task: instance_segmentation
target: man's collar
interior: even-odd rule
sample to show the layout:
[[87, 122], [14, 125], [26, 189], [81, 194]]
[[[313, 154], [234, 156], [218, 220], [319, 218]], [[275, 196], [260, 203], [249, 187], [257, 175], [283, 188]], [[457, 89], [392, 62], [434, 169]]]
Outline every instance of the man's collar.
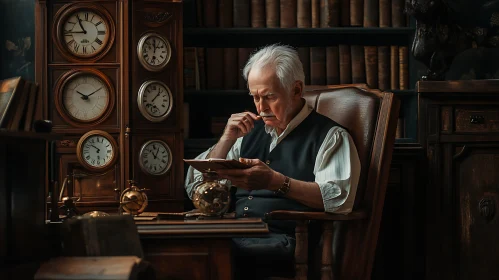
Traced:
[[[302, 108], [299, 112], [289, 123], [286, 127], [282, 134], [287, 133], [285, 132], [291, 131], [295, 128], [310, 114], [313, 109], [313, 108], [309, 106], [305, 101], [304, 104]], [[275, 128], [267, 125], [265, 125], [265, 130], [267, 134], [269, 134], [274, 131], [275, 131]]]

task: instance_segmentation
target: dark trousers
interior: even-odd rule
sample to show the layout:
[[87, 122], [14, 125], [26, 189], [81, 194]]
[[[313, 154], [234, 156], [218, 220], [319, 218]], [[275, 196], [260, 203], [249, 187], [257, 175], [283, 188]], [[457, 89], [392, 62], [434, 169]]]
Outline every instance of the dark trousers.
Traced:
[[296, 242], [295, 238], [284, 234], [270, 233], [268, 237], [258, 238], [233, 238], [235, 277], [236, 280], [250, 280], [264, 279], [268, 277], [294, 277], [294, 254]]

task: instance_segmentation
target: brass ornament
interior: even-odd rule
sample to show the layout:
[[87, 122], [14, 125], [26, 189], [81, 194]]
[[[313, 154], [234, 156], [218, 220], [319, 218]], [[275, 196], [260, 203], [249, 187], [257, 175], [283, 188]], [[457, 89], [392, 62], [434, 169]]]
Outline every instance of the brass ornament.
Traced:
[[145, 192], [146, 190], [145, 188], [143, 189], [138, 188], [133, 180], [128, 180], [129, 186], [121, 193], [120, 198], [120, 213], [123, 211], [136, 216], [143, 213], [148, 204], [148, 198]]

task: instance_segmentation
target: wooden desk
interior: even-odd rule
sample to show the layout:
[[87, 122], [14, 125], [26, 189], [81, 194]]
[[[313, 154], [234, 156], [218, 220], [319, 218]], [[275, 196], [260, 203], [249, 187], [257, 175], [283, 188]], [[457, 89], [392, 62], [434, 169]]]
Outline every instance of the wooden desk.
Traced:
[[206, 279], [228, 280], [233, 278], [232, 263], [231, 238], [236, 237], [261, 237], [269, 232], [267, 225], [261, 219], [249, 218], [242, 219], [200, 220], [160, 221], [136, 221], [146, 260], [152, 263], [156, 271], [157, 279], [187, 279], [191, 280]]

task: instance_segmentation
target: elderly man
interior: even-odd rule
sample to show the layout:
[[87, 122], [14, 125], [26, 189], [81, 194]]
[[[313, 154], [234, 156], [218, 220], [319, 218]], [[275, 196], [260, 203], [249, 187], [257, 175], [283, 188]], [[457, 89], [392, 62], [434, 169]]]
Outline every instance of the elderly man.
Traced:
[[[196, 158], [217, 158], [238, 159], [251, 167], [246, 169], [219, 170], [218, 175], [237, 188], [235, 196], [235, 211], [237, 217], [263, 217], [265, 213], [275, 210], [289, 210], [308, 211], [320, 209], [328, 212], [349, 213], [352, 209], [360, 173], [360, 163], [354, 142], [347, 131], [329, 118], [319, 114], [306, 104], [302, 96], [304, 89], [304, 76], [303, 67], [295, 50], [287, 46], [271, 45], [261, 49], [250, 57], [243, 71], [244, 77], [247, 81], [250, 95], [253, 99], [258, 115], [250, 112], [243, 112], [231, 115], [222, 136], [216, 144]], [[234, 238], [236, 257], [236, 272], [241, 278], [256, 279], [261, 276], [268, 276], [273, 272], [278, 272], [276, 262], [292, 264], [295, 245], [294, 231], [295, 223], [288, 221], [270, 221], [269, 226], [271, 233], [268, 238]], [[189, 196], [202, 179], [202, 174], [190, 167], [187, 175], [185, 187]], [[289, 270], [287, 274], [292, 273], [292, 266], [288, 266]]]

